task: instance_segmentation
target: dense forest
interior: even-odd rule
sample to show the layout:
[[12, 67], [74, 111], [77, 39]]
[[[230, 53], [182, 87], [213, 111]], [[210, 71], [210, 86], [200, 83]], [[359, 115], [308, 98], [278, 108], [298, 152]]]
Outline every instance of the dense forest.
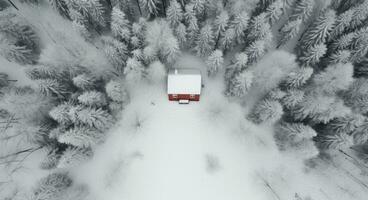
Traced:
[[[208, 80], [221, 80], [225, 88], [218, 88], [227, 99], [245, 108], [243, 117], [258, 126], [272, 127], [274, 140], [280, 152], [294, 155], [308, 166], [313, 166], [338, 154], [344, 155], [365, 169], [368, 159], [368, 0], [254, 0], [250, 1], [230, 0], [0, 0], [0, 54], [3, 59], [0, 63], [0, 167], [9, 177], [21, 169], [26, 159], [39, 151], [46, 152], [37, 165], [49, 174], [41, 179], [27, 198], [32, 200], [81, 199], [88, 193], [88, 188], [74, 183], [67, 170], [93, 158], [95, 148], [105, 142], [109, 132], [120, 119], [126, 107], [131, 103], [130, 88], [141, 82], [156, 83], [165, 77], [167, 71], [174, 66], [179, 58], [187, 54], [197, 57], [205, 63], [207, 71], [201, 71]], [[43, 12], [50, 13], [50, 19], [38, 20], [36, 11]], [[3, 198], [9, 200], [25, 198], [16, 192]], [[0, 180], [0, 187], [6, 187], [8, 182]], [[300, 200], [304, 199], [296, 194], [295, 199]]]

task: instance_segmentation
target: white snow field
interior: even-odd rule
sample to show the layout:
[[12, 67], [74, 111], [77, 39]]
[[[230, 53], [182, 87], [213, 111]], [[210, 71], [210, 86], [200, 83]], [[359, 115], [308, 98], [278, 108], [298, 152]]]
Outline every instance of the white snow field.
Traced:
[[122, 200], [244, 200], [249, 199], [254, 200], [293, 199], [296, 193], [303, 198], [310, 196], [314, 199], [327, 200], [331, 199], [338, 200], [363, 199], [368, 190], [345, 176], [341, 171], [328, 169], [319, 173], [312, 171], [306, 173], [301, 161], [294, 157], [288, 157], [279, 153], [272, 139], [272, 132], [266, 127], [260, 128], [245, 120], [243, 108], [237, 103], [229, 102], [221, 93], [222, 84], [218, 79], [206, 83], [200, 102], [192, 102], [188, 105], [180, 105], [176, 102], [168, 102], [163, 81], [155, 84], [146, 84], [137, 85], [131, 91], [131, 102], [125, 109], [118, 126], [110, 134], [106, 142], [97, 149], [93, 160], [78, 168], [73, 171], [76, 181], [90, 185], [91, 196], [95, 199]]

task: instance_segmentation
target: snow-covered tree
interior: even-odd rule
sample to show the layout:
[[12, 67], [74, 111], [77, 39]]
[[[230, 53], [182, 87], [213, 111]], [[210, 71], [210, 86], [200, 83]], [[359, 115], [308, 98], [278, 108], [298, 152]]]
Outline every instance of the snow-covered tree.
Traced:
[[284, 13], [284, 7], [285, 3], [284, 0], [274, 0], [267, 8], [265, 12], [267, 13], [267, 17], [269, 18], [269, 21], [271, 25], [275, 23], [276, 21], [280, 19], [280, 18]]
[[313, 0], [297, 0], [294, 5], [291, 16], [290, 15], [289, 19], [294, 20], [299, 18], [303, 20], [305, 22], [308, 17], [309, 19], [309, 17], [313, 11], [313, 9], [315, 5], [315, 1]]
[[267, 20], [267, 16], [266, 13], [261, 13], [261, 14], [253, 18], [250, 23], [248, 28], [249, 32], [247, 36], [247, 37], [250, 43], [251, 42], [258, 40], [266, 39], [270, 39], [270, 34], [272, 35], [270, 27], [270, 25]]
[[73, 181], [72, 180], [67, 173], [63, 172], [54, 172], [41, 179], [37, 184], [32, 194], [32, 199], [38, 200], [42, 200], [55, 199], [61, 196], [63, 192], [64, 192], [71, 186]]
[[223, 50], [229, 50], [233, 48], [235, 40], [235, 30], [232, 28], [228, 28], [223, 35], [220, 40], [220, 45]]
[[263, 40], [258, 40], [254, 42], [249, 46], [245, 49], [245, 53], [246, 53], [248, 57], [249, 63], [254, 63], [258, 61], [258, 59], [264, 55], [266, 51], [266, 42]]
[[223, 58], [223, 54], [221, 50], [216, 50], [211, 53], [211, 54], [207, 59], [206, 63], [207, 65], [207, 72], [209, 76], [215, 76], [217, 73], [222, 67], [224, 61]]
[[61, 15], [66, 18], [69, 18], [69, 11], [66, 3], [65, 0], [48, 0], [48, 1], [53, 8], [54, 9], [60, 13], [60, 15]]
[[144, 63], [147, 65], [155, 61], [156, 60], [158, 60], [158, 55], [157, 55], [158, 53], [156, 49], [154, 47], [150, 46], [146, 46], [143, 50]]
[[171, 37], [166, 38], [166, 39], [163, 46], [162, 47], [161, 53], [162, 53], [167, 63], [172, 64], [177, 59], [180, 54], [180, 50], [178, 41], [172, 34]]
[[269, 123], [271, 124], [279, 120], [283, 114], [283, 111], [282, 106], [278, 101], [270, 100], [265, 99], [260, 102], [254, 106], [251, 112], [248, 116], [253, 122], [258, 124], [263, 123]]
[[347, 49], [351, 45], [353, 41], [356, 36], [356, 32], [353, 32], [343, 35], [335, 40], [331, 43], [330, 48], [332, 50], [342, 50]]
[[79, 88], [83, 90], [89, 90], [95, 88], [96, 86], [97, 79], [93, 75], [89, 75], [89, 74], [84, 73], [77, 76], [72, 79], [74, 85]]
[[208, 56], [213, 49], [214, 43], [214, 38], [211, 24], [205, 24], [201, 29], [199, 34], [197, 38], [195, 50], [196, 50], [197, 54], [198, 55], [203, 57]]
[[351, 58], [351, 52], [348, 50], [340, 50], [331, 54], [327, 59], [328, 64], [336, 64], [341, 63], [345, 64], [349, 62], [350, 62]]
[[304, 92], [303, 90], [291, 89], [289, 90], [287, 90], [285, 95], [281, 100], [282, 105], [289, 109], [291, 109], [293, 108], [299, 103], [303, 100], [304, 96]]
[[358, 30], [355, 35], [355, 36], [352, 41], [351, 46], [352, 50], [351, 51], [351, 58], [352, 62], [358, 62], [362, 60], [366, 55], [368, 52], [368, 46], [367, 48], [368, 42], [368, 28], [363, 28], [362, 30]]
[[278, 87], [277, 87], [273, 89], [268, 92], [265, 96], [266, 99], [272, 100], [276, 100], [278, 101], [282, 99], [286, 94], [286, 92], [282, 90]]
[[81, 164], [86, 161], [87, 161], [91, 158], [93, 154], [91, 150], [87, 148], [69, 147], [62, 153], [62, 154], [59, 161], [58, 168], [68, 168], [77, 166]]
[[148, 13], [154, 16], [156, 16], [158, 13], [158, 7], [157, 9], [158, 4], [157, 0], [139, 0], [139, 2]]
[[347, 149], [353, 145], [354, 144], [353, 139], [353, 137], [343, 133], [330, 133], [328, 134], [318, 135], [317, 139], [316, 137], [317, 145], [322, 149]]
[[152, 81], [154, 83], [162, 83], [163, 80], [164, 82], [166, 75], [166, 70], [164, 65], [159, 61], [156, 61], [152, 63], [148, 66], [147, 73], [147, 75], [150, 81]]
[[68, 88], [57, 80], [55, 79], [42, 79], [35, 81], [37, 82], [39, 91], [46, 96], [55, 96], [59, 98], [65, 98], [68, 93], [69, 93]]
[[144, 67], [140, 61], [139, 61], [135, 58], [128, 58], [126, 66], [124, 69], [124, 73], [127, 79], [128, 80], [133, 82], [139, 80], [143, 77], [144, 71], [145, 70]]
[[55, 149], [47, 153], [47, 154], [44, 159], [40, 164], [40, 168], [49, 170], [55, 168], [58, 164], [60, 157], [60, 153], [59, 155]]
[[111, 16], [111, 31], [114, 36], [119, 39], [121, 39], [128, 42], [131, 34], [130, 28], [130, 24], [128, 19], [126, 19], [125, 13], [118, 8], [119, 7], [115, 7], [112, 9]]
[[322, 43], [315, 45], [308, 48], [304, 50], [299, 58], [298, 58], [303, 66], [312, 66], [317, 64], [320, 60], [326, 53], [327, 49], [326, 45]]
[[9, 78], [8, 74], [4, 73], [0, 73], [0, 89], [9, 85], [9, 81], [8, 77]]
[[358, 114], [350, 114], [352, 115], [348, 115], [336, 118], [329, 122], [326, 129], [330, 131], [328, 132], [333, 132], [338, 133], [351, 135], [350, 134], [363, 124], [364, 120], [364, 118], [362, 115]]
[[54, 107], [51, 111], [50, 109], [49, 115], [50, 117], [59, 123], [64, 125], [68, 125], [72, 123], [72, 122], [69, 115], [69, 111], [71, 107], [72, 106], [68, 103], [64, 103]]
[[335, 39], [339, 36], [349, 27], [351, 22], [353, 18], [354, 12], [354, 10], [350, 9], [337, 16], [335, 25], [331, 33], [330, 38], [331, 39]]
[[350, 24], [349, 28], [353, 29], [356, 28], [361, 25], [364, 24], [366, 19], [367, 19], [368, 15], [368, 3], [367, 1], [363, 1], [363, 3], [359, 4], [358, 4], [351, 9], [354, 11], [352, 18], [352, 19], [349, 24]]
[[36, 59], [33, 54], [32, 50], [28, 49], [24, 46], [17, 46], [13, 43], [12, 43], [4, 37], [5, 36], [0, 35], [0, 56], [1, 56], [7, 59], [8, 61], [13, 62], [17, 62], [21, 64], [33, 64]]
[[282, 45], [286, 44], [286, 41], [287, 42], [293, 38], [298, 34], [302, 23], [302, 19], [300, 18], [297, 19], [292, 21], [287, 22], [280, 30], [280, 37], [281, 37], [278, 44], [278, 47]]
[[85, 92], [79, 96], [78, 97], [78, 101], [82, 104], [88, 106], [94, 106], [99, 107], [108, 105], [107, 104], [107, 100], [105, 94], [101, 93], [103, 92], [93, 91], [87, 91]]
[[351, 107], [354, 112], [359, 113], [366, 114], [368, 111], [368, 84], [368, 80], [364, 78], [358, 78], [360, 79], [355, 79], [354, 81], [346, 91], [343, 98], [347, 106]]
[[184, 47], [187, 40], [187, 31], [186, 27], [183, 23], [179, 23], [177, 27], [175, 28], [174, 33], [174, 34], [178, 40], [179, 43], [182, 48]]
[[224, 33], [225, 32], [227, 27], [229, 23], [229, 16], [227, 12], [225, 11], [223, 11], [215, 18], [214, 23], [214, 28], [216, 37], [215, 42], [215, 47], [213, 48], [217, 48], [218, 43], [221, 37]]
[[301, 43], [300, 48], [309, 48], [311, 47], [325, 42], [327, 38], [330, 34], [334, 26], [336, 17], [335, 11], [334, 11], [330, 9], [321, 13], [318, 17], [313, 23], [306, 31], [303, 35], [301, 39]]
[[169, 21], [171, 26], [174, 27], [178, 26], [181, 21], [183, 18], [183, 12], [181, 7], [179, 3], [175, 0], [173, 1], [171, 1], [169, 6], [167, 10], [167, 18]]
[[127, 91], [124, 87], [122, 83], [120, 81], [112, 80], [106, 84], [106, 85], [105, 89], [108, 96], [110, 98], [114, 101], [116, 102], [123, 103], [125, 104], [129, 102], [129, 95]]
[[298, 146], [302, 141], [309, 140], [311, 143], [313, 137], [317, 136], [317, 133], [309, 126], [302, 123], [288, 123], [284, 122], [276, 126], [275, 133], [275, 138], [280, 149], [283, 150], [292, 150], [293, 146]]
[[236, 14], [235, 14], [234, 18], [231, 22], [231, 25], [230, 25], [235, 31], [235, 36], [236, 40], [238, 43], [242, 43], [244, 41], [245, 33], [244, 33], [248, 26], [249, 20], [249, 16], [247, 12], [245, 11], [243, 11]]
[[103, 140], [104, 135], [100, 132], [99, 131], [82, 126], [83, 127], [78, 127], [72, 128], [67, 131], [63, 134], [58, 137], [58, 142], [75, 146], [76, 147], [85, 148], [90, 147], [99, 143]]
[[104, 45], [104, 49], [103, 50], [108, 60], [113, 66], [116, 71], [121, 74], [123, 72], [128, 56], [128, 49], [126, 45], [124, 43], [114, 39], [110, 37], [104, 37], [103, 36], [102, 41]]
[[315, 75], [312, 80], [312, 84], [314, 91], [320, 91], [324, 92], [328, 94], [332, 94], [339, 91], [348, 89], [348, 88], [353, 81], [353, 67], [351, 63], [346, 64], [338, 63], [340, 64], [331, 65], [327, 67], [324, 71], [320, 73]]
[[252, 85], [253, 79], [253, 73], [250, 71], [245, 70], [241, 72], [234, 74], [234, 77], [230, 79], [227, 95], [238, 97], [241, 97], [245, 95]]
[[187, 4], [185, 8], [185, 12], [184, 16], [187, 27], [187, 41], [192, 42], [186, 45], [190, 47], [193, 44], [196, 39], [197, 34], [199, 31], [198, 20], [193, 9], [193, 5], [191, 4]]
[[233, 61], [232, 59], [232, 64], [227, 66], [225, 70], [225, 81], [229, 84], [231, 79], [235, 73], [238, 73], [245, 69], [246, 69], [248, 62], [248, 57], [246, 53], [242, 52], [243, 53], [239, 53], [235, 54], [234, 59]]
[[99, 0], [91, 0], [87, 1], [81, 0], [66, 0], [66, 3], [68, 8], [70, 12], [70, 17], [71, 17], [73, 21], [81, 22], [82, 24], [87, 21], [93, 24], [90, 25], [97, 26], [95, 25], [104, 27], [106, 24], [105, 13], [105, 9], [104, 7]]
[[77, 120], [75, 123], [84, 125], [88, 125], [91, 128], [95, 128], [101, 131], [108, 130], [106, 129], [110, 128], [114, 121], [113, 117], [106, 111], [100, 108], [97, 108], [88, 107], [80, 109], [76, 112], [76, 116]]

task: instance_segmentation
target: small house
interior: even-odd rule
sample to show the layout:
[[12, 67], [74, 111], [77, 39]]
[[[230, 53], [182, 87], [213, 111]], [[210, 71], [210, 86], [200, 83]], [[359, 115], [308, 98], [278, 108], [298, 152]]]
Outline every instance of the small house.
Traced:
[[170, 101], [179, 101], [179, 103], [189, 103], [189, 101], [199, 101], [201, 92], [202, 84], [202, 79], [200, 70], [194, 69], [184, 68], [186, 69], [173, 69], [169, 70], [168, 74], [167, 83], [167, 89], [168, 97]]

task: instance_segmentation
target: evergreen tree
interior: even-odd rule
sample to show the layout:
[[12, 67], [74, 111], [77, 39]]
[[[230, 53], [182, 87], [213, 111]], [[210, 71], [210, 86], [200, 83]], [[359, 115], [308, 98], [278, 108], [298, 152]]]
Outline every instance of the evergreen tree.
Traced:
[[214, 22], [215, 36], [216, 34], [215, 47], [214, 47], [216, 50], [219, 41], [221, 37], [224, 33], [225, 32], [229, 22], [229, 16], [227, 12], [226, 11], [222, 11], [215, 19]]
[[118, 7], [114, 7], [111, 13], [111, 29], [112, 33], [116, 38], [121, 39], [127, 42], [128, 42], [131, 34], [130, 28], [130, 24], [125, 15], [123, 11], [121, 11]]
[[312, 140], [313, 137], [317, 136], [317, 133], [309, 126], [302, 123], [288, 123], [284, 122], [276, 126], [275, 133], [275, 138], [279, 147], [283, 150], [288, 150], [286, 149], [291, 148], [298, 145], [298, 143], [302, 142], [305, 140], [313, 141]]
[[348, 115], [336, 118], [329, 122], [326, 129], [333, 133], [338, 133], [351, 135], [356, 129], [362, 125], [364, 121], [364, 117], [362, 115], [358, 114], [350, 114], [352, 115]]
[[162, 53], [167, 63], [172, 64], [176, 60], [180, 53], [180, 50], [178, 41], [172, 34], [171, 36], [167, 38], [162, 47]]
[[89, 90], [95, 88], [96, 86], [97, 79], [94, 76], [84, 73], [77, 76], [72, 79], [74, 85], [79, 88], [83, 90]]
[[69, 18], [69, 11], [66, 3], [65, 0], [48, 0], [48, 1], [53, 8], [54, 9], [59, 12], [59, 14], [63, 16], [64, 17]]
[[328, 94], [333, 94], [339, 91], [348, 89], [348, 88], [353, 81], [353, 67], [350, 63], [346, 64], [342, 64], [341, 63], [337, 64], [328, 66], [325, 70], [318, 74], [317, 74], [313, 77], [312, 86], [314, 91], [320, 91], [324, 92]]
[[233, 48], [235, 40], [235, 30], [232, 28], [230, 28], [226, 30], [220, 41], [220, 45], [223, 50], [231, 50]]
[[234, 74], [238, 73], [245, 69], [246, 69], [248, 61], [248, 57], [246, 53], [242, 52], [243, 53], [239, 53], [235, 54], [234, 59], [232, 62], [232, 64], [227, 66], [225, 70], [225, 81], [228, 83], [230, 83], [231, 79], [232, 79]]
[[299, 58], [298, 58], [303, 66], [312, 66], [317, 64], [320, 60], [326, 53], [327, 49], [326, 45], [322, 43], [315, 45], [305, 50]]
[[91, 150], [89, 149], [73, 147], [68, 147], [63, 153], [59, 161], [58, 168], [68, 168], [77, 166], [90, 159], [92, 156], [93, 155]]
[[106, 129], [110, 128], [113, 123], [114, 120], [110, 114], [106, 111], [100, 108], [97, 108], [87, 107], [77, 111], [76, 114], [77, 121], [75, 121], [75, 123], [84, 125], [88, 125], [90, 128], [94, 128], [101, 131], [108, 130]]
[[329, 35], [330, 35], [331, 31], [334, 26], [335, 22], [335, 12], [332, 10], [327, 10], [322, 13], [306, 31], [303, 35], [301, 39], [301, 48], [309, 48], [314, 46], [320, 44], [324, 43]]
[[169, 21], [171, 26], [174, 27], [178, 26], [181, 21], [183, 18], [183, 12], [181, 7], [177, 1], [175, 0], [173, 1], [171, 1], [169, 6], [167, 10], [167, 18]]
[[347, 49], [351, 45], [353, 41], [356, 36], [356, 32], [351, 32], [353, 33], [350, 33], [343, 35], [332, 42], [330, 48], [332, 50], [342, 50]]
[[58, 80], [54, 79], [41, 79], [36, 81], [38, 85], [39, 92], [46, 96], [54, 96], [60, 98], [66, 98], [69, 92], [67, 88], [61, 83]]
[[331, 39], [335, 39], [339, 36], [349, 27], [350, 23], [352, 20], [354, 14], [354, 10], [347, 10], [347, 11], [343, 13], [338, 16], [337, 16], [335, 25], [331, 33], [330, 37]]
[[252, 85], [253, 79], [253, 73], [250, 71], [245, 70], [241, 72], [234, 74], [234, 76], [230, 81], [228, 88], [228, 95], [237, 97], [241, 97], [245, 95]]
[[70, 129], [63, 134], [58, 137], [58, 142], [75, 146], [76, 147], [84, 148], [93, 146], [97, 144], [103, 140], [103, 133], [99, 132], [100, 131], [95, 130], [85, 127], [81, 126], [83, 127], [77, 127]]
[[205, 24], [201, 29], [196, 42], [196, 46], [195, 49], [197, 53], [197, 55], [204, 57], [209, 55], [213, 48], [214, 44], [214, 38], [212, 30], [212, 26], [209, 24]]
[[253, 108], [251, 112], [248, 116], [253, 122], [258, 124], [263, 123], [271, 123], [271, 124], [279, 120], [283, 114], [283, 110], [281, 105], [278, 101], [270, 100], [265, 99], [257, 104]]
[[221, 50], [216, 50], [211, 53], [211, 54], [207, 59], [206, 63], [207, 65], [207, 70], [208, 76], [215, 76], [222, 66], [224, 61], [223, 58], [223, 54]]
[[158, 57], [156, 49], [151, 46], [146, 46], [143, 51], [144, 63], [147, 65], [151, 63], [156, 60], [158, 60]]
[[355, 79], [353, 83], [350, 85], [349, 89], [345, 91], [343, 97], [345, 102], [347, 106], [351, 107], [354, 112], [359, 113], [366, 114], [368, 111], [368, 83], [367, 79], [363, 78], [358, 78], [360, 79]]
[[25, 46], [16, 46], [16, 45], [12, 43], [4, 37], [0, 35], [0, 55], [7, 59], [8, 61], [13, 62], [17, 62], [21, 64], [31, 64], [35, 62], [35, 58], [31, 50], [26, 48]]
[[282, 99], [286, 94], [287, 93], [283, 91], [278, 87], [277, 87], [273, 89], [268, 92], [265, 96], [266, 99], [272, 100], [276, 100], [278, 101]]
[[300, 18], [297, 19], [292, 21], [290, 21], [283, 26], [280, 30], [280, 35], [281, 37], [278, 44], [278, 47], [285, 44], [290, 40], [295, 37], [296, 37], [299, 32], [301, 24], [302, 24], [302, 19]]
[[353, 138], [350, 136], [346, 134], [340, 133], [330, 133], [328, 134], [318, 135], [317, 139], [316, 137], [317, 145], [322, 149], [346, 149], [352, 146], [353, 144]]
[[[193, 9], [193, 5], [191, 4], [187, 4], [185, 8], [186, 12], [185, 11], [184, 17], [187, 27], [187, 41], [193, 41], [193, 43], [196, 39], [197, 33], [199, 32], [198, 21], [198, 20]], [[193, 44], [191, 43], [186, 44], [190, 47]]]
[[267, 21], [267, 17], [266, 13], [261, 13], [261, 14], [257, 16], [252, 19], [248, 28], [249, 32], [247, 36], [247, 37], [250, 43], [251, 42], [258, 40], [267, 39], [267, 40], [271, 38], [270, 34], [272, 34], [271, 32], [270, 25]]
[[72, 184], [72, 180], [67, 173], [63, 172], [54, 172], [43, 178], [37, 183], [37, 185], [34, 190], [32, 195], [32, 199], [38, 200], [42, 200], [55, 199], [60, 197]]
[[1, 90], [4, 86], [5, 87], [9, 85], [8, 75], [5, 73], [1, 73], [0, 71], [0, 88]]
[[51, 150], [46, 156], [44, 160], [41, 162], [40, 167], [41, 169], [45, 169], [49, 170], [55, 168], [58, 164], [60, 157], [60, 155], [55, 151], [57, 150]]
[[339, 50], [332, 54], [327, 58], [328, 62], [328, 64], [336, 64], [340, 63], [347, 64], [351, 59], [351, 52], [348, 50]]
[[135, 81], [139, 80], [143, 77], [144, 71], [144, 67], [140, 61], [139, 61], [135, 58], [128, 58], [126, 66], [124, 70], [124, 74], [129, 81]]
[[183, 23], [179, 23], [177, 27], [175, 28], [174, 33], [174, 34], [178, 40], [179, 43], [182, 48], [184, 47], [186, 42], [187, 42], [187, 31], [185, 25]]
[[349, 24], [350, 24], [349, 28], [354, 29], [361, 25], [365, 23], [365, 21], [368, 17], [368, 3], [367, 1], [363, 1], [363, 3], [357, 5], [352, 8], [352, 9], [354, 12], [352, 18], [352, 19]]
[[245, 53], [247, 54], [248, 58], [250, 64], [257, 62], [259, 59], [261, 57], [265, 54], [266, 50], [266, 45], [264, 40], [258, 40], [254, 42], [249, 46], [245, 49]]
[[291, 89], [289, 90], [287, 90], [285, 95], [281, 100], [282, 105], [289, 109], [291, 109], [295, 107], [297, 105], [303, 100], [304, 96], [304, 92], [303, 90]]
[[84, 24], [87, 22], [91, 23], [92, 26], [95, 27], [99, 26], [104, 27], [106, 24], [105, 13], [105, 9], [103, 5], [101, 4], [99, 0], [92, 0], [88, 1], [80, 0], [66, 0], [66, 3], [68, 8], [70, 12], [70, 16], [72, 20], [82, 24]]
[[368, 51], [368, 46], [367, 48], [368, 42], [368, 28], [363, 28], [365, 29], [359, 30], [357, 31], [355, 36], [352, 41], [351, 46], [352, 50], [351, 51], [351, 58], [352, 62], [358, 62], [360, 61], [367, 55]]
[[108, 61], [112, 64], [114, 68], [119, 74], [123, 73], [124, 68], [128, 57], [128, 50], [127, 46], [123, 43], [119, 41], [109, 37], [104, 37], [103, 36], [102, 41], [104, 45], [104, 49], [103, 49], [105, 54], [108, 59]]
[[231, 22], [231, 24], [230, 26], [234, 29], [235, 33], [235, 36], [236, 40], [239, 44], [244, 42], [245, 33], [244, 33], [248, 26], [249, 18], [249, 17], [246, 11], [243, 11], [236, 14], [235, 14], [234, 18]]
[[148, 13], [154, 16], [156, 16], [158, 14], [158, 10], [157, 5], [158, 4], [156, 0], [139, 0], [139, 2]]
[[315, 5], [315, 1], [313, 0], [297, 0], [293, 8], [291, 16], [289, 18], [290, 20], [294, 20], [299, 18], [303, 20], [305, 22], [310, 16], [313, 11], [313, 9]]
[[106, 84], [106, 92], [108, 96], [109, 97], [114, 101], [116, 102], [123, 103], [125, 104], [129, 102], [129, 95], [127, 91], [124, 87], [122, 83], [118, 81], [112, 80]]
[[72, 106], [68, 103], [64, 103], [54, 107], [51, 111], [50, 109], [49, 115], [50, 117], [59, 123], [65, 125], [70, 125], [72, 122], [69, 115], [69, 111], [71, 107]]
[[276, 21], [280, 19], [284, 12], [284, 4], [285, 4], [284, 0], [274, 0], [267, 8], [265, 12], [267, 13], [267, 17], [269, 18], [269, 22], [271, 25], [275, 23]]
[[86, 91], [78, 97], [78, 101], [82, 104], [88, 106], [94, 106], [99, 107], [108, 105], [107, 104], [107, 100], [104, 94], [100, 92], [96, 91]]

